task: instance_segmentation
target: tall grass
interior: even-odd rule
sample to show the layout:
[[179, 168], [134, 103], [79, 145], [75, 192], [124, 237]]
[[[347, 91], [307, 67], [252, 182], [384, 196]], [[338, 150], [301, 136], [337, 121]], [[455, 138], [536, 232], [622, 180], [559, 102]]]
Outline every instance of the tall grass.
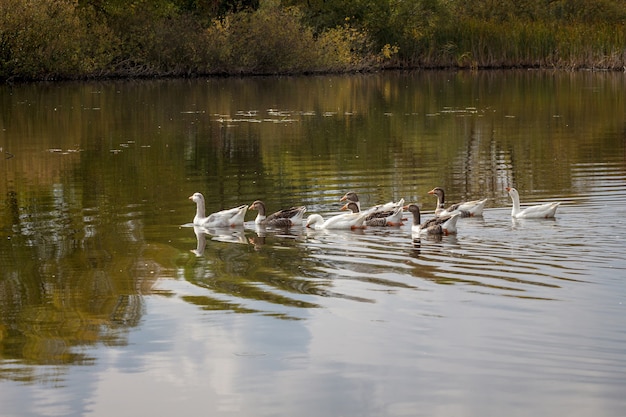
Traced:
[[626, 63], [626, 25], [590, 25], [579, 23], [565, 24], [541, 22], [510, 22], [482, 21], [472, 18], [455, 20], [455, 24], [439, 30], [423, 44], [423, 48], [417, 56], [408, 58], [418, 65], [432, 67], [489, 68], [507, 68], [518, 67], [576, 69], [597, 69], [624, 70]]

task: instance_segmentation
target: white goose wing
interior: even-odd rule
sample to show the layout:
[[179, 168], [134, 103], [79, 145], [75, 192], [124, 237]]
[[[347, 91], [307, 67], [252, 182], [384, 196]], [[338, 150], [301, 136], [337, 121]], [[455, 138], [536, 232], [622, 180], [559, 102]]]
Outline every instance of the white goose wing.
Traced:
[[364, 222], [367, 216], [367, 212], [361, 212], [359, 213], [350, 213], [337, 215], [330, 218], [325, 221], [324, 226], [325, 229], [347, 229], [360, 228], [364, 227]]
[[555, 213], [557, 209], [561, 202], [556, 202], [554, 203], [547, 203], [528, 207], [517, 213], [516, 218], [547, 218], [554, 217]]
[[418, 230], [420, 234], [439, 235], [444, 235], [455, 234], [457, 231], [457, 227], [456, 225], [459, 218], [462, 217], [460, 212], [455, 212], [454, 214], [446, 216], [436, 217], [427, 221], [423, 223], [419, 226]]
[[458, 208], [459, 211], [465, 211], [469, 212], [471, 216], [481, 216], [483, 212], [485, 205], [488, 200], [487, 198], [480, 200], [476, 200], [465, 202], [460, 204]]
[[371, 214], [384, 211], [394, 211], [398, 209], [399, 208], [404, 206], [405, 201], [403, 198], [396, 202], [390, 202], [374, 206], [365, 211]]
[[461, 213], [461, 217], [482, 216], [483, 211], [486, 203], [489, 199], [484, 199], [482, 200], [476, 200], [459, 203], [453, 205], [444, 210], [439, 212], [438, 216], [445, 216], [459, 212]]
[[341, 214], [328, 218], [325, 222], [318, 214], [311, 215], [307, 221], [307, 226], [316, 229], [348, 229], [363, 228], [367, 213], [363, 212], [353, 213]]
[[202, 224], [203, 227], [228, 227], [240, 225], [243, 225], [244, 219], [247, 209], [248, 205], [243, 205], [241, 206], [224, 210], [210, 214], [204, 221]]

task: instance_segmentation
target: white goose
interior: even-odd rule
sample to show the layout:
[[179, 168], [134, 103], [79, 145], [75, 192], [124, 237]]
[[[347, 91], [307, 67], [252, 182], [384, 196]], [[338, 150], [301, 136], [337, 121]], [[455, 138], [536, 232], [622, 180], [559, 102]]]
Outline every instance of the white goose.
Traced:
[[328, 229], [360, 229], [365, 228], [365, 220], [368, 214], [367, 212], [354, 213], [340, 214], [324, 220], [322, 216], [318, 214], [312, 214], [307, 218], [306, 227], [319, 230]]
[[437, 206], [435, 210], [435, 216], [444, 216], [459, 212], [462, 217], [482, 216], [485, 204], [488, 199], [468, 201], [454, 204], [445, 209], [445, 194], [443, 188], [439, 187], [436, 187], [427, 193], [432, 194], [437, 196]]
[[[402, 199], [397, 202], [390, 202], [374, 206], [364, 211], [371, 213], [381, 211], [385, 211], [394, 210], [404, 205], [404, 199]], [[360, 202], [356, 193], [351, 191], [346, 193], [342, 198], [341, 196], [340, 202], [346, 201], [355, 203], [361, 212]]]
[[435, 217], [423, 223], [421, 221], [420, 208], [415, 204], [409, 204], [403, 208], [413, 214], [412, 232], [419, 235], [423, 234], [434, 235], [442, 235], [457, 234], [457, 229], [456, 225], [459, 217], [461, 217], [461, 213], [457, 212], [450, 215]]
[[258, 214], [255, 219], [255, 224], [268, 226], [281, 227], [302, 226], [303, 214], [307, 211], [305, 206], [292, 207], [288, 209], [284, 209], [276, 212], [266, 217], [266, 211], [265, 204], [259, 200], [255, 200], [249, 207], [248, 209], [257, 210]]
[[513, 205], [511, 215], [514, 218], [522, 219], [537, 218], [550, 218], [554, 217], [557, 209], [561, 202], [548, 203], [530, 206], [522, 210], [520, 207], [519, 193], [515, 188], [507, 187], [506, 190], [513, 201]]
[[200, 193], [197, 192], [188, 198], [196, 203], [196, 214], [193, 220], [194, 226], [199, 226], [207, 228], [226, 227], [231, 227], [243, 225], [245, 216], [247, 209], [247, 205], [244, 205], [210, 214], [209, 216], [205, 217], [205, 201], [204, 196]]
[[[401, 226], [403, 218], [403, 207], [401, 206], [393, 210], [384, 210], [371, 212], [370, 210], [366, 211], [368, 214], [365, 219], [365, 226]], [[350, 210], [354, 213], [359, 213], [359, 207], [355, 202], [350, 201], [342, 207], [341, 210]]]

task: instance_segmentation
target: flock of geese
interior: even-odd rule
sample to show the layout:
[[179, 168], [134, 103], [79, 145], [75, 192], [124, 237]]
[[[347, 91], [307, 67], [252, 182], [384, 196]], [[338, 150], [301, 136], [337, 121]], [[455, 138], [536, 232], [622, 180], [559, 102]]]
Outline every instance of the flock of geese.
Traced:
[[[341, 210], [349, 212], [324, 219], [320, 214], [310, 214], [306, 220], [305, 226], [314, 229], [358, 229], [370, 227], [402, 226], [404, 219], [404, 211], [410, 212], [413, 217], [411, 229], [413, 234], [423, 235], [447, 235], [457, 233], [457, 219], [464, 217], [482, 216], [487, 199], [462, 202], [446, 207], [444, 189], [437, 187], [427, 193], [437, 196], [437, 204], [433, 218], [422, 223], [419, 206], [415, 204], [404, 205], [404, 199], [375, 206], [362, 211], [357, 194], [353, 192], [347, 192], [339, 201], [345, 203]], [[243, 226], [247, 209], [258, 211], [254, 224], [265, 226], [284, 228], [303, 225], [306, 206], [299, 206], [281, 210], [267, 215], [265, 204], [259, 200], [254, 201], [250, 206], [244, 205], [216, 212], [205, 217], [205, 199], [201, 193], [196, 192], [188, 198], [196, 203], [196, 214], [193, 220], [193, 225], [208, 228]], [[518, 219], [539, 218], [553, 218], [560, 202], [534, 205], [521, 209], [518, 191], [514, 188], [505, 188], [513, 202], [511, 216]]]

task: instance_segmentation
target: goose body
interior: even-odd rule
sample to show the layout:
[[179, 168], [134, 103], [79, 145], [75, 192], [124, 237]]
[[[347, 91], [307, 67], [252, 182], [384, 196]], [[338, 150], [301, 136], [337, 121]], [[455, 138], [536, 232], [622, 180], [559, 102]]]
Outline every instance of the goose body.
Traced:
[[414, 234], [423, 235], [421, 234], [432, 235], [442, 235], [457, 234], [457, 220], [461, 217], [461, 213], [457, 212], [450, 215], [435, 217], [421, 224], [421, 216], [419, 207], [415, 204], [411, 204], [404, 207], [405, 210], [407, 210], [413, 214], [413, 223], [411, 229]]
[[211, 214], [205, 217], [205, 201], [204, 196], [200, 193], [195, 193], [188, 198], [196, 203], [196, 214], [194, 217], [193, 222], [194, 226], [199, 226], [207, 228], [220, 227], [231, 227], [243, 225], [246, 212], [248, 207], [244, 205], [230, 209], [219, 211]]
[[446, 216], [457, 212], [460, 213], [461, 217], [465, 217], [482, 216], [485, 205], [488, 199], [475, 200], [453, 204], [447, 208], [445, 206], [445, 194], [443, 188], [439, 187], [436, 187], [427, 193], [437, 196], [437, 206], [435, 210], [435, 216]]
[[281, 210], [267, 216], [266, 215], [266, 211], [265, 204], [259, 200], [255, 200], [249, 207], [248, 209], [257, 210], [258, 214], [255, 219], [255, 224], [260, 225], [280, 227], [285, 227], [298, 226], [302, 225], [303, 215], [306, 211], [306, 207], [304, 206], [293, 207]]
[[548, 203], [530, 206], [522, 210], [520, 206], [519, 193], [515, 188], [507, 187], [506, 189], [512, 200], [513, 204], [511, 215], [514, 218], [522, 219], [537, 218], [553, 218], [560, 203], [558, 202]]
[[[367, 215], [365, 219], [365, 226], [378, 226], [382, 227], [387, 226], [402, 226], [403, 208], [404, 207], [400, 206], [394, 210], [387, 210], [373, 211], [369, 210], [365, 212]], [[341, 210], [350, 210], [354, 213], [359, 213], [359, 207], [355, 202], [350, 201], [342, 207]]]
[[306, 227], [320, 230], [325, 229], [360, 229], [365, 227], [365, 220], [368, 214], [364, 212], [359, 212], [357, 213], [351, 213], [341, 214], [331, 217], [326, 220], [324, 220], [322, 216], [318, 214], [312, 214], [307, 218]]
[[[398, 208], [403, 207], [404, 203], [404, 199], [402, 199], [397, 202], [390, 202], [374, 206], [369, 209], [364, 211], [372, 213], [383, 211], [394, 211]], [[348, 203], [352, 202], [355, 203], [359, 211], [361, 210], [360, 202], [356, 193], [350, 191], [345, 194], [340, 200], [342, 202], [347, 201]]]

